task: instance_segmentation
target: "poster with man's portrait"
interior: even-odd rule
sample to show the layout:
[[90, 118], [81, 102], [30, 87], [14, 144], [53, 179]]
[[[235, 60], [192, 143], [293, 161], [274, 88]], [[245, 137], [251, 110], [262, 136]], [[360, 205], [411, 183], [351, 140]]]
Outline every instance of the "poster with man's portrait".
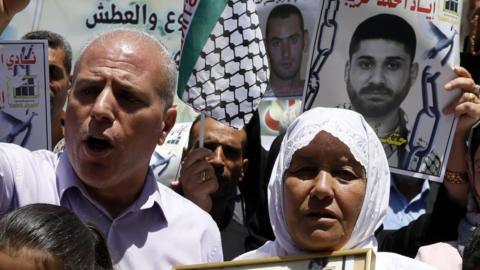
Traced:
[[305, 81], [305, 72], [309, 56], [308, 54], [311, 37], [316, 23], [321, 1], [293, 0], [278, 1], [266, 0], [257, 0], [256, 5], [269, 62], [270, 71], [269, 86], [264, 94], [264, 98], [269, 99], [273, 99], [278, 98], [287, 99], [302, 98], [303, 92]]
[[256, 5], [269, 62], [270, 72], [269, 82], [258, 110], [260, 118], [262, 141], [263, 146], [267, 149], [278, 134], [288, 126], [300, 113], [303, 91], [305, 87], [305, 78], [311, 44], [314, 31], [321, 5], [322, 0], [255, 0]]
[[313, 39], [312, 57], [308, 66], [307, 84], [303, 101], [303, 111], [318, 106], [336, 107], [350, 109], [360, 112], [376, 132], [384, 147], [392, 172], [440, 181], [456, 124], [453, 115], [444, 115], [441, 110], [457, 96], [458, 92], [447, 92], [444, 88], [445, 83], [454, 77], [452, 67], [459, 63], [459, 33], [461, 9], [461, 2], [449, 0], [380, 0], [376, 1], [362, 0], [329, 0], [323, 1], [316, 30], [312, 35]]

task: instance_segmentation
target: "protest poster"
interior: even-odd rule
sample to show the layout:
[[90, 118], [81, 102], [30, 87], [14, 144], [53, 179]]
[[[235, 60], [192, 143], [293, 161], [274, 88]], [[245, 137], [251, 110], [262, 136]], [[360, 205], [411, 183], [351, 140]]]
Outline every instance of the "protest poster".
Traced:
[[0, 41], [0, 142], [15, 143], [31, 150], [44, 149], [51, 149], [50, 108], [50, 103], [48, 64], [48, 46], [46, 41]]
[[189, 133], [192, 123], [193, 122], [187, 122], [185, 123], [175, 123], [175, 124], [165, 139], [165, 142], [161, 145], [157, 145], [151, 158], [150, 162], [150, 166], [156, 179], [160, 182], [168, 186], [179, 177], [179, 171], [181, 168], [181, 162], [184, 149], [186, 149], [188, 145]]
[[320, 12], [320, 1], [293, 0], [281, 1], [257, 0], [256, 3], [259, 15], [262, 32], [264, 37], [267, 54], [270, 64], [270, 70], [269, 85], [264, 95], [265, 99], [283, 98], [287, 99], [302, 98], [305, 79], [305, 72], [309, 57], [308, 53], [311, 36], [314, 31], [318, 13]]
[[98, 34], [109, 29], [122, 28], [131, 28], [146, 32], [161, 40], [173, 56], [179, 57], [181, 21], [183, 3], [179, 1], [157, 0], [141, 0], [137, 1], [121, 0], [112, 1], [108, 0], [81, 1], [67, 0], [59, 1], [51, 0], [31, 1], [26, 8], [15, 16], [0, 37], [1, 39], [8, 40], [20, 39], [27, 32], [47, 29], [63, 36], [71, 43], [74, 56], [76, 58], [84, 44]]
[[444, 90], [445, 83], [454, 77], [452, 67], [459, 63], [459, 32], [461, 17], [461, 1], [429, 0], [330, 0], [323, 1], [314, 37], [312, 55], [307, 72], [308, 76], [303, 102], [303, 111], [318, 106], [337, 107], [356, 110], [364, 115], [379, 137], [384, 147], [392, 172], [434, 180], [441, 181], [456, 123], [452, 115], [442, 115], [441, 110], [457, 96], [458, 92], [448, 92]]
[[301, 113], [302, 101], [301, 99], [284, 99], [277, 98], [273, 99], [262, 100], [258, 109], [260, 124], [262, 143], [263, 147], [268, 150], [271, 144], [281, 131], [286, 129], [291, 122]]
[[286, 128], [289, 124], [300, 112], [301, 102], [305, 81], [306, 69], [308, 62], [311, 42], [321, 5], [321, 1], [291, 0], [256, 0], [257, 10], [259, 14], [260, 22], [270, 67], [269, 83], [259, 107], [259, 112], [261, 123], [262, 142], [267, 150], [272, 140], [278, 135], [281, 130]]

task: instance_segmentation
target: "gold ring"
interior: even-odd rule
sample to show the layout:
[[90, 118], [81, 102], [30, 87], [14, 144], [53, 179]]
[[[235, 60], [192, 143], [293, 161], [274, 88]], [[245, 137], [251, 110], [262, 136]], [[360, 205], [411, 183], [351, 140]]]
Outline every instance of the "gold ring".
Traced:
[[201, 183], [207, 182], [206, 181], [206, 171], [202, 171], [201, 178], [200, 184]]
[[480, 86], [479, 84], [475, 84], [473, 88], [473, 92], [472, 93], [476, 95], [478, 97], [480, 94]]
[[474, 103], [476, 101], [477, 97], [478, 96], [473, 93], [469, 92], [465, 93], [468, 95], [465, 96], [465, 100], [468, 102], [472, 102]]

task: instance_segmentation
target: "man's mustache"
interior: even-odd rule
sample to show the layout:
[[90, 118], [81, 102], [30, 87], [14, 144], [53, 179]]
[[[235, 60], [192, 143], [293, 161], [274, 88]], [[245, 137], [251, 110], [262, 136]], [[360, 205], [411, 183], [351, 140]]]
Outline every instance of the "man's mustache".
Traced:
[[395, 92], [384, 84], [370, 84], [360, 89], [359, 94], [360, 95], [365, 95], [376, 94], [393, 96]]

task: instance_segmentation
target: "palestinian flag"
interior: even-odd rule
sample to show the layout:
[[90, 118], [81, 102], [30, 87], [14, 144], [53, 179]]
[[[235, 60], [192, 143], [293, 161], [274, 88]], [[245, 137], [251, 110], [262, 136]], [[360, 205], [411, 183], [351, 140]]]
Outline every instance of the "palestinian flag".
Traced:
[[267, 86], [268, 75], [268, 63], [254, 0], [189, 0], [185, 2], [182, 24], [182, 47], [179, 70], [178, 96], [197, 111], [235, 128], [240, 128], [248, 122], [256, 109]]

